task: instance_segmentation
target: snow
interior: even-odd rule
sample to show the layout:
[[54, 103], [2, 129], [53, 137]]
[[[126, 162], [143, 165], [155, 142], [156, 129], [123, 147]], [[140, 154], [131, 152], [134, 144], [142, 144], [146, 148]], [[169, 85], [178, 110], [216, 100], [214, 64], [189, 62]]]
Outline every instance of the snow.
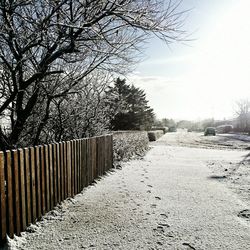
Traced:
[[245, 134], [235, 134], [231, 133], [233, 134], [221, 134], [221, 136], [222, 136], [235, 139], [238, 140], [246, 142], [250, 142], [250, 136]]
[[250, 223], [248, 219], [249, 199], [243, 195], [250, 186], [250, 181], [243, 184], [247, 187], [242, 191], [243, 182], [237, 186], [233, 181], [244, 173], [244, 182], [249, 176], [246, 170], [249, 166], [249, 162], [245, 160], [247, 152], [243, 150], [246, 145], [244, 143], [237, 147], [221, 145], [221, 137], [214, 137], [204, 138], [201, 134], [189, 133], [169, 133], [151, 144], [151, 149], [143, 160], [134, 160], [123, 164], [121, 169], [110, 172], [95, 184], [83, 190], [82, 193], [64, 202], [53, 211], [47, 214], [44, 218], [21, 236], [9, 241], [10, 249], [166, 249], [249, 249], [250, 241]]

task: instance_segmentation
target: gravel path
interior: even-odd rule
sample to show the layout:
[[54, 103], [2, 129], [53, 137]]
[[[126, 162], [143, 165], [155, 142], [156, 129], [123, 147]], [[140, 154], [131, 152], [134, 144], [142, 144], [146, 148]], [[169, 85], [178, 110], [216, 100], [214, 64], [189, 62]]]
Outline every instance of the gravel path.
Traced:
[[168, 134], [158, 141], [152, 144], [152, 148], [144, 159], [132, 161], [124, 165], [122, 169], [111, 172], [94, 185], [86, 189], [74, 198], [65, 202], [53, 212], [49, 213], [39, 224], [31, 226], [30, 230], [14, 240], [10, 241], [11, 249], [158, 249], [224, 249], [245, 250], [250, 249], [250, 223], [242, 211], [250, 208], [247, 203], [239, 200], [238, 196], [219, 181], [208, 166], [208, 161], [229, 161], [235, 164], [243, 159], [246, 152], [169, 146], [170, 135]]

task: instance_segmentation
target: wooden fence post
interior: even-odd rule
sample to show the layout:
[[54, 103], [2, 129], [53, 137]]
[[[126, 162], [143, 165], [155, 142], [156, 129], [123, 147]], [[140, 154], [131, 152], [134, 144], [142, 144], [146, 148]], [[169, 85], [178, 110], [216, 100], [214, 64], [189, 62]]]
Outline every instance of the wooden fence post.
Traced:
[[110, 170], [113, 166], [112, 153], [112, 148], [113, 142], [112, 135], [113, 134], [109, 135], [109, 168]]
[[106, 171], [110, 170], [109, 169], [109, 148], [110, 144], [109, 139], [109, 135], [106, 135], [105, 141], [106, 147], [105, 156], [106, 154], [105, 159]]
[[49, 146], [49, 171], [50, 187], [50, 209], [51, 211], [54, 207], [54, 190], [53, 175], [54, 177], [53, 172], [53, 146], [51, 143]]
[[96, 173], [97, 177], [101, 175], [100, 174], [99, 169], [100, 171], [99, 164], [99, 137], [100, 136], [96, 137]]
[[36, 182], [36, 199], [37, 209], [36, 211], [37, 215], [37, 219], [39, 219], [40, 218], [42, 213], [41, 212], [41, 182], [40, 178], [41, 174], [40, 159], [40, 146], [36, 146], [35, 149], [35, 164]]
[[21, 223], [20, 218], [21, 220], [20, 202], [20, 198], [19, 179], [19, 171], [18, 156], [18, 152], [17, 150], [13, 150], [12, 152], [13, 162], [13, 166], [12, 164], [13, 170], [13, 181], [14, 179], [13, 185], [14, 209], [14, 231], [19, 237], [21, 230]]
[[40, 147], [41, 163], [41, 211], [42, 215], [44, 215], [46, 211], [46, 175], [45, 166], [46, 158], [44, 150], [44, 146], [42, 146]]
[[31, 189], [31, 178], [30, 163], [30, 159], [29, 148], [25, 148], [24, 151], [24, 156], [25, 174], [25, 180], [26, 202], [26, 220], [27, 226], [29, 226], [32, 220], [32, 206]]
[[50, 172], [49, 167], [50, 169], [49, 158], [49, 149], [48, 145], [46, 145], [44, 146], [45, 162], [45, 192], [46, 196], [45, 194], [46, 204], [46, 212], [48, 212], [49, 211], [51, 206], [50, 203], [51, 203], [50, 196]]
[[1, 234], [0, 237], [0, 243], [2, 242], [3, 244], [6, 240], [7, 227], [6, 212], [6, 201], [5, 182], [5, 160], [4, 153], [2, 152], [0, 152], [0, 214], [1, 218], [0, 225], [0, 230]]
[[9, 151], [6, 151], [6, 162], [7, 160], [6, 168], [7, 168], [6, 172], [7, 176], [6, 177], [6, 187], [7, 195], [6, 193], [7, 201], [7, 233], [11, 239], [12, 238], [14, 237], [14, 220], [13, 201], [13, 193], [12, 189], [13, 187], [12, 170], [12, 166], [11, 151], [7, 150]]
[[75, 182], [75, 150], [76, 152], [75, 147], [75, 140], [71, 140], [73, 141], [70, 141], [71, 153], [71, 196], [73, 197], [75, 193], [75, 184], [74, 186]]
[[35, 221], [37, 217], [36, 208], [36, 189], [35, 172], [35, 152], [33, 147], [31, 148], [30, 149], [30, 160], [31, 178], [31, 189], [32, 207], [31, 205], [32, 211], [32, 222], [36, 222]]
[[80, 162], [81, 157], [80, 154], [81, 156], [80, 145], [80, 140], [78, 140], [76, 141], [77, 145], [77, 193], [79, 193], [81, 191], [80, 186], [80, 177], [81, 175], [80, 168], [81, 160]]
[[89, 166], [89, 184], [93, 183], [92, 182], [92, 141], [90, 137], [88, 140], [89, 144], [88, 145], [88, 150]]
[[80, 193], [82, 189], [82, 184], [81, 180], [83, 179], [81, 179], [82, 173], [82, 153], [81, 149], [82, 143], [81, 145], [81, 140], [78, 140], [78, 192]]
[[64, 166], [63, 165], [64, 169], [64, 179], [65, 177], [64, 181], [65, 197], [65, 199], [69, 197], [68, 184], [68, 172], [67, 161], [68, 163], [67, 158], [68, 158], [67, 151], [67, 143], [65, 142], [63, 142], [63, 150], [64, 158], [63, 162]]
[[59, 204], [62, 200], [61, 195], [61, 163], [60, 150], [60, 146], [57, 142], [56, 145], [56, 151], [57, 167], [57, 197]]
[[98, 139], [98, 161], [99, 175], [100, 177], [102, 174], [102, 139], [100, 136]]
[[64, 156], [63, 143], [61, 142], [59, 143], [60, 151], [60, 163], [61, 179], [61, 200], [64, 200], [65, 198], [65, 191], [64, 186], [65, 182], [64, 175]]
[[94, 179], [97, 178], [98, 174], [97, 176], [97, 172], [96, 157], [96, 137], [93, 137], [92, 140], [92, 149], [91, 147], [92, 153], [92, 183]]
[[57, 188], [57, 184], [58, 182], [57, 178], [58, 174], [57, 163], [57, 155], [56, 146], [55, 142], [52, 146], [53, 154], [53, 186], [54, 198], [53, 202], [55, 207], [56, 206], [58, 201], [57, 190], [58, 192]]
[[104, 148], [105, 146], [104, 153], [104, 160], [105, 164], [104, 162], [105, 168], [105, 172], [109, 171], [108, 170], [108, 136], [107, 134], [104, 138], [104, 146], [105, 144]]
[[67, 147], [67, 174], [68, 190], [68, 197], [72, 197], [72, 187], [71, 189], [72, 184], [72, 180], [71, 176], [72, 172], [72, 163], [71, 146], [71, 142], [68, 142], [66, 143]]
[[90, 155], [89, 150], [90, 152], [90, 143], [89, 138], [86, 138], [86, 185], [87, 187], [90, 183]]
[[24, 160], [24, 156], [23, 149], [19, 149], [18, 151], [19, 159], [20, 179], [20, 191], [21, 197], [20, 195], [21, 207], [21, 231], [23, 231], [25, 230], [27, 225], [26, 221], [26, 200], [25, 183], [25, 173]]
[[105, 150], [104, 152], [105, 148], [105, 138], [104, 135], [101, 139], [101, 167], [102, 171], [101, 174], [103, 175], [105, 172]]
[[86, 139], [82, 139], [81, 144], [82, 144], [81, 149], [82, 153], [81, 157], [82, 155], [82, 161], [81, 159], [82, 163], [81, 167], [82, 169], [82, 185], [81, 189], [82, 188], [86, 187], [87, 183], [86, 185], [86, 177], [87, 173], [86, 168], [87, 170], [86, 165]]
[[111, 168], [113, 168], [113, 163], [114, 157], [113, 152], [114, 154], [113, 144], [114, 146], [113, 142], [114, 144], [113, 139], [113, 134], [111, 134]]
[[74, 195], [77, 194], [77, 173], [78, 175], [77, 171], [78, 165], [77, 167], [78, 163], [77, 158], [78, 157], [77, 148], [77, 140], [74, 140], [74, 176], [73, 174], [74, 178], [74, 186], [73, 184], [74, 188]]

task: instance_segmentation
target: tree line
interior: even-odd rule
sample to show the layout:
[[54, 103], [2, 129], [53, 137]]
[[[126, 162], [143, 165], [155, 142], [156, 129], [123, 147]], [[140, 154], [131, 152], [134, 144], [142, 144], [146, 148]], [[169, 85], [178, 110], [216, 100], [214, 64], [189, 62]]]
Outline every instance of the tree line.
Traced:
[[204, 119], [199, 121], [182, 120], [178, 121], [171, 119], [163, 118], [165, 119], [155, 119], [153, 126], [162, 127], [172, 127], [183, 128], [187, 129], [191, 131], [203, 131], [207, 127], [215, 127], [224, 132], [231, 132], [231, 131], [249, 134], [250, 136], [250, 100], [246, 98], [247, 99], [241, 99], [235, 102], [234, 109], [234, 113], [231, 119], [216, 120], [213, 118]]
[[[58, 0], [54, 1], [46, 0], [2, 0], [0, 6], [0, 118], [9, 124], [8, 129], [0, 128], [0, 146], [1, 150], [61, 140], [78, 137], [88, 134], [98, 133], [108, 126], [109, 108], [114, 108], [107, 98], [106, 88], [114, 75], [124, 75], [132, 69], [140, 57], [143, 45], [153, 34], [167, 43], [183, 39], [184, 35], [182, 29], [184, 13], [178, 10], [181, 1], [151, 0], [136, 1], [130, 0]], [[137, 116], [137, 112], [130, 111], [129, 117]], [[133, 127], [138, 129], [139, 124], [135, 123]]]

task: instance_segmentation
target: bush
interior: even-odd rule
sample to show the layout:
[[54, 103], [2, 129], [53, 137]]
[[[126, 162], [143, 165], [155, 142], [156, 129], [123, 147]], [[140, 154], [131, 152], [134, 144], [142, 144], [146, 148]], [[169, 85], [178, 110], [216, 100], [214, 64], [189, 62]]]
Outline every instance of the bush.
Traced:
[[117, 163], [117, 161], [126, 161], [132, 158], [137, 157], [142, 157], [146, 152], [149, 148], [148, 144], [149, 140], [148, 139], [147, 132], [145, 131], [117, 131], [119, 132], [114, 132], [113, 137], [113, 145], [114, 159], [114, 163]]
[[155, 131], [148, 131], [148, 137], [149, 141], [155, 141], [161, 137], [162, 135], [163, 137], [163, 130], [157, 130]]

